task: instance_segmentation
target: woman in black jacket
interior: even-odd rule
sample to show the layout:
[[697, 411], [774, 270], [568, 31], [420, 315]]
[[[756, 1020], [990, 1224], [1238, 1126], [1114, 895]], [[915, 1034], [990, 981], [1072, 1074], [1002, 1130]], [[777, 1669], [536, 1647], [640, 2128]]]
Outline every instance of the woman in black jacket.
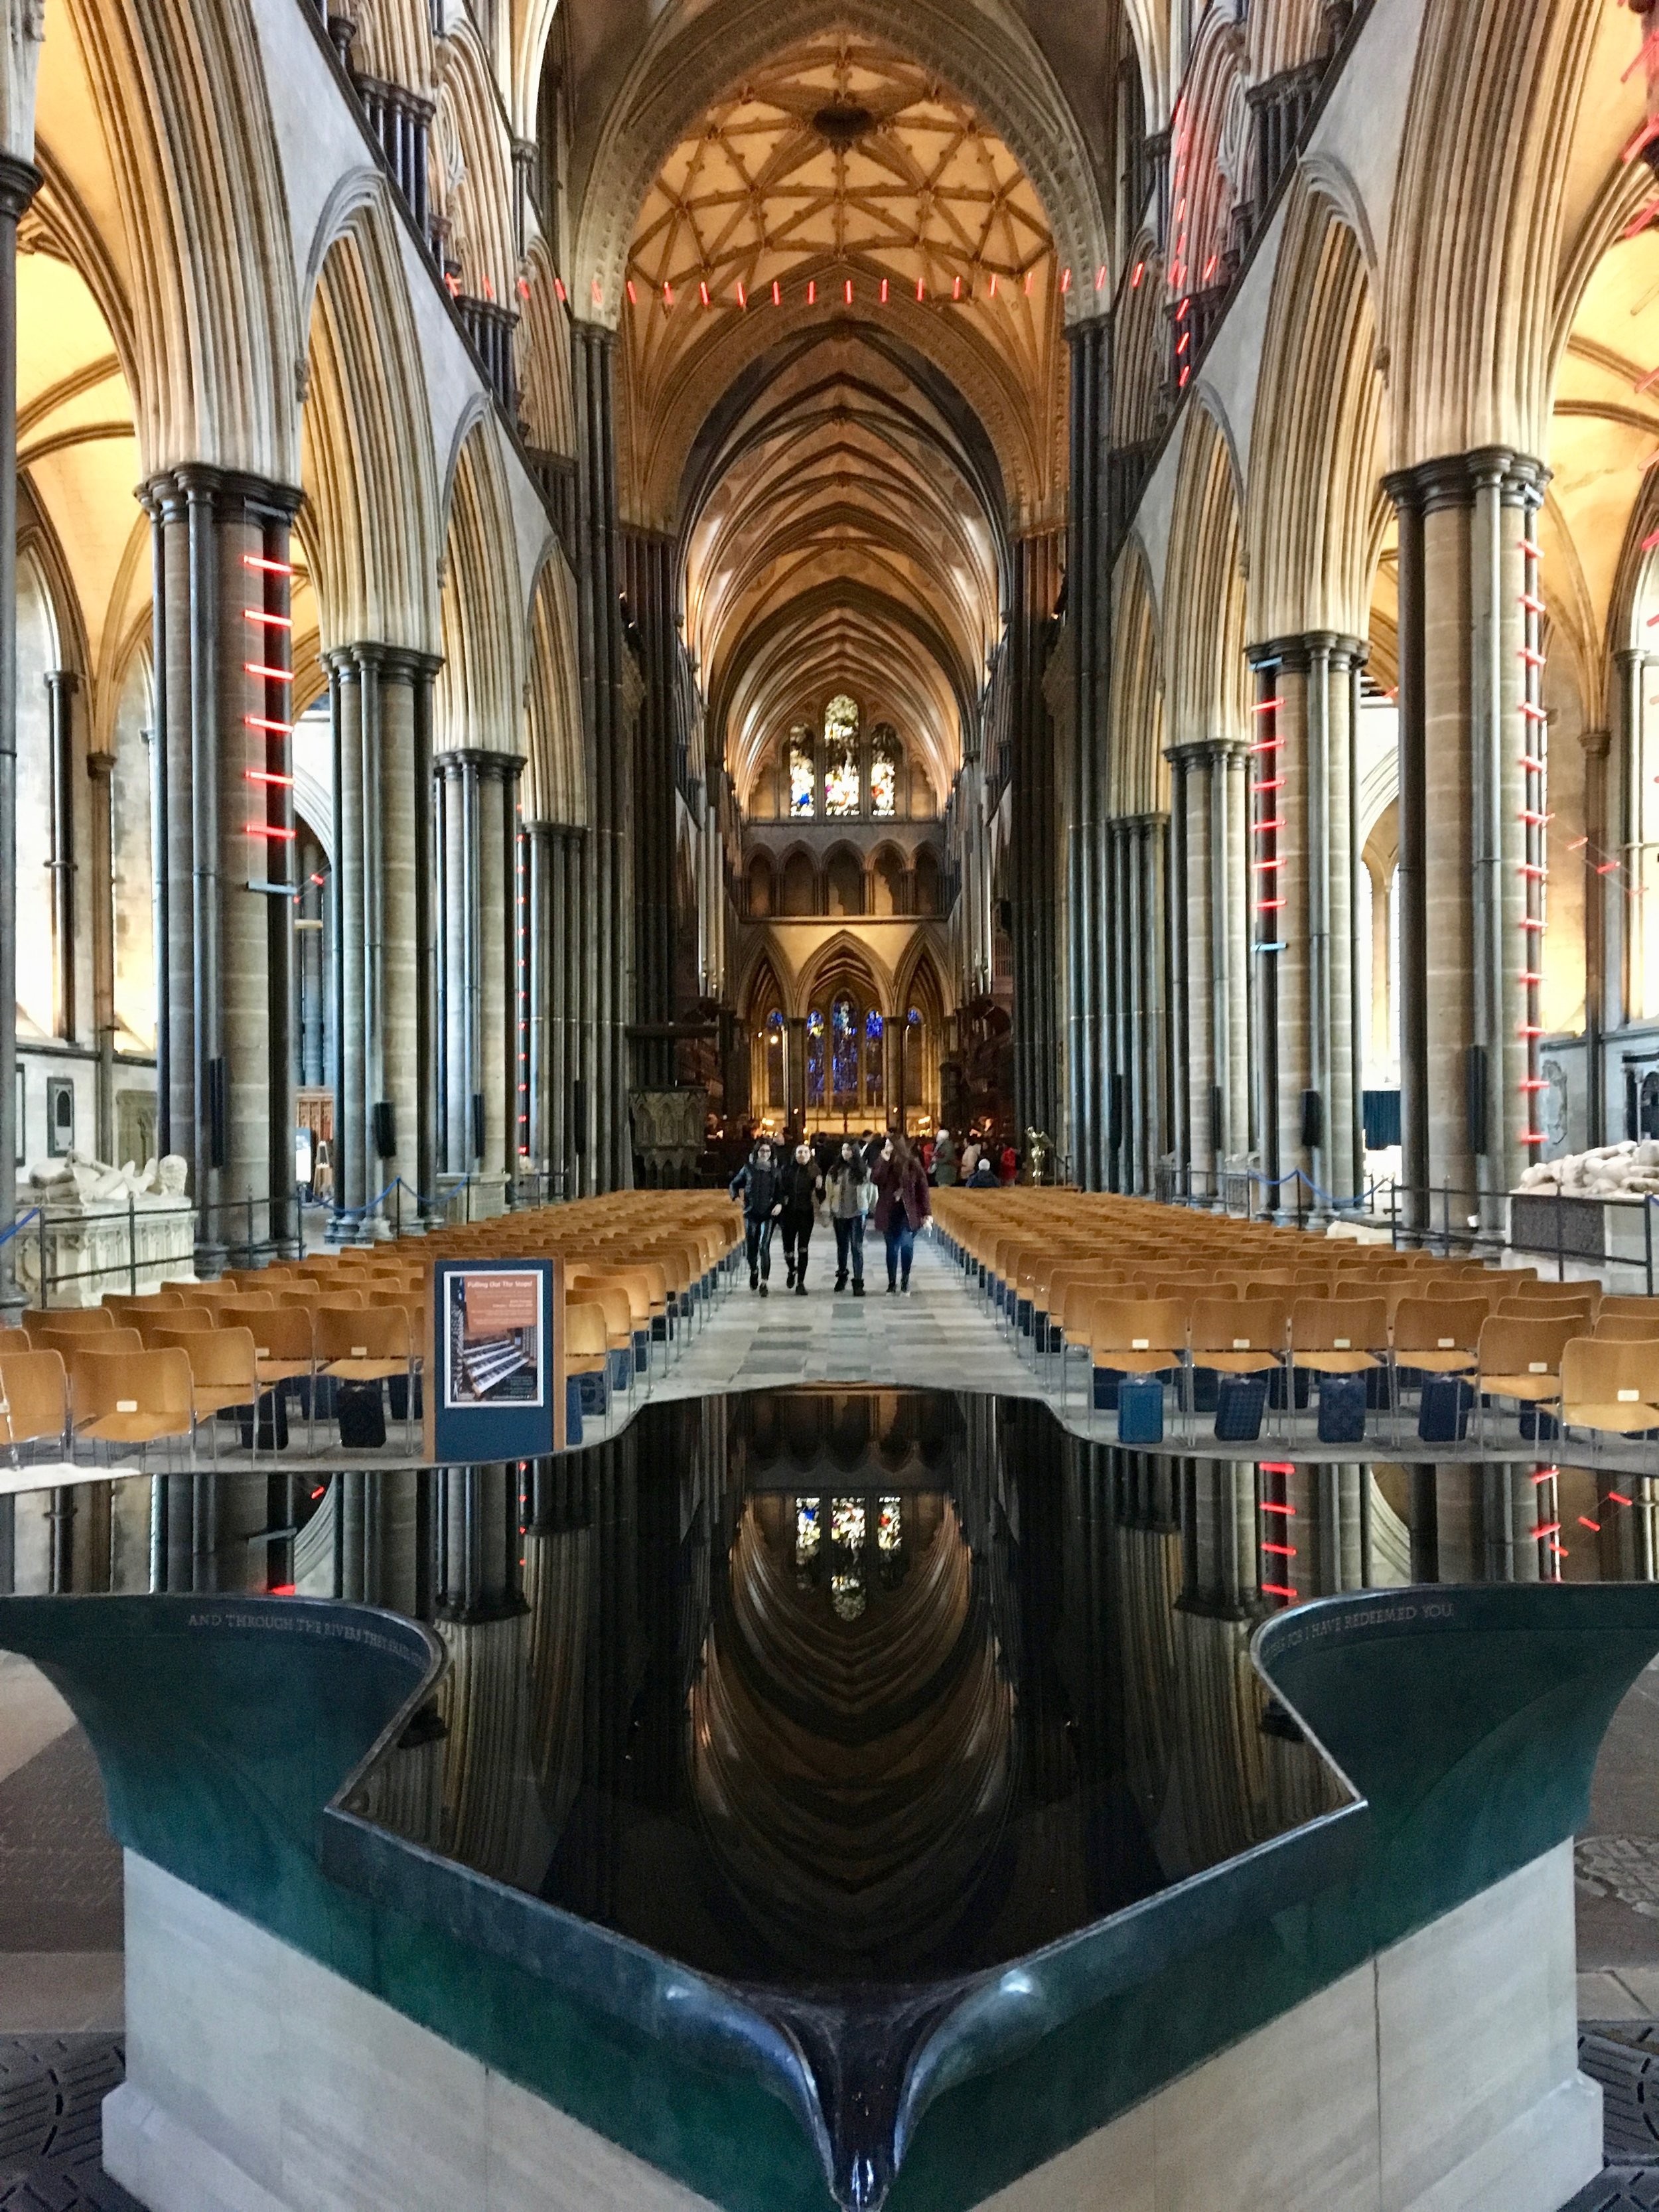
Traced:
[[781, 1225], [788, 1273], [788, 1285], [799, 1296], [806, 1296], [805, 1279], [810, 1241], [823, 1185], [811, 1146], [804, 1141], [796, 1146], [793, 1159], [786, 1163], [779, 1177], [779, 1194], [781, 1203]]
[[729, 1186], [729, 1195], [734, 1200], [741, 1196], [744, 1203], [746, 1256], [750, 1273], [750, 1288], [763, 1297], [769, 1296], [769, 1254], [772, 1232], [781, 1211], [781, 1179], [769, 1140], [762, 1139], [757, 1144], [750, 1158]]

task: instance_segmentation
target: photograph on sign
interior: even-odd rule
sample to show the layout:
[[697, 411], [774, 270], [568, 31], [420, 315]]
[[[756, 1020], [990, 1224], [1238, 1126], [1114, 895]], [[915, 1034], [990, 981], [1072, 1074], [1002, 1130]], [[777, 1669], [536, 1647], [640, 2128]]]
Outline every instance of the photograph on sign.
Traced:
[[546, 1400], [547, 1347], [544, 1340], [542, 1278], [537, 1271], [526, 1269], [477, 1273], [454, 1271], [446, 1277], [444, 1406], [450, 1409], [539, 1407]]

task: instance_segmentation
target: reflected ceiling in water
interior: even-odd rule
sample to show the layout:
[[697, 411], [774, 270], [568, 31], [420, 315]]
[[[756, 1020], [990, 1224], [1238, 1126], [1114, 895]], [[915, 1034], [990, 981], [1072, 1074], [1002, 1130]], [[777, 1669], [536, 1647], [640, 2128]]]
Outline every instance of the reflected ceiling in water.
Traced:
[[1310, 1747], [1261, 1725], [1266, 1698], [1247, 1655], [1260, 1605], [1220, 1601], [1194, 1582], [1170, 1484], [1200, 1480], [1208, 1517], [1255, 1515], [1250, 1470], [1156, 1471], [1156, 1463], [1067, 1439], [1040, 1406], [940, 1394], [797, 1391], [649, 1407], [622, 1439], [537, 1468], [455, 1470], [394, 1499], [405, 1478], [339, 1478], [297, 1546], [301, 1588], [346, 1579], [374, 1521], [381, 1596], [434, 1618], [453, 1662], [437, 1702], [370, 1777], [359, 1808], [385, 1826], [685, 1962], [754, 1990], [850, 1991], [947, 1982], [1009, 1961], [1332, 1808], [1340, 1788]]

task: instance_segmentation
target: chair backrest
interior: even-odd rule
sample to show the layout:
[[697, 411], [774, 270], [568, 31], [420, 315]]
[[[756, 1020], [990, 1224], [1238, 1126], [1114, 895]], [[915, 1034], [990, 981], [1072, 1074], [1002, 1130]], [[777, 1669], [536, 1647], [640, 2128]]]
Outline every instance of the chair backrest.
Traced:
[[194, 1401], [189, 1360], [183, 1351], [173, 1346], [147, 1351], [136, 1347], [112, 1352], [101, 1347], [79, 1349], [68, 1362], [71, 1404], [76, 1423], [131, 1409], [151, 1416], [178, 1416], [181, 1424], [179, 1433], [187, 1432]]
[[1659, 1316], [1649, 1317], [1608, 1313], [1605, 1304], [1595, 1321], [1591, 1334], [1598, 1340], [1626, 1342], [1659, 1341]]
[[0, 1356], [25, 1353], [33, 1348], [27, 1333], [21, 1328], [0, 1328]]
[[158, 1350], [174, 1344], [186, 1355], [194, 1387], [247, 1387], [252, 1394], [256, 1389], [255, 1340], [251, 1329], [232, 1327], [207, 1331], [157, 1329], [151, 1344]]
[[273, 1291], [246, 1291], [240, 1297], [225, 1300], [218, 1307], [218, 1315], [221, 1322], [232, 1322], [246, 1317], [257, 1312], [265, 1312], [274, 1309], [276, 1301]]
[[46, 1437], [62, 1437], [68, 1419], [68, 1386], [64, 1358], [55, 1348], [7, 1353], [0, 1351], [0, 1398], [5, 1402], [0, 1409], [0, 1445], [17, 1444]]
[[[217, 1327], [219, 1317], [216, 1308], [187, 1305], [174, 1312], [139, 1316], [135, 1324], [142, 1341], [147, 1346], [159, 1340], [168, 1341], [179, 1332], [210, 1333]], [[160, 1330], [171, 1333], [166, 1339], [157, 1339]]]
[[1202, 1351], [1224, 1352], [1243, 1351], [1281, 1352], [1285, 1349], [1292, 1301], [1281, 1295], [1251, 1296], [1241, 1298], [1200, 1298], [1194, 1302], [1191, 1312], [1191, 1344], [1195, 1362]]
[[1582, 1333], [1582, 1322], [1577, 1318], [1552, 1318], [1490, 1314], [1481, 1328], [1478, 1348], [1478, 1367], [1482, 1378], [1491, 1376], [1559, 1376], [1565, 1346]]
[[607, 1279], [582, 1276], [572, 1282], [568, 1295], [579, 1297], [585, 1303], [599, 1304], [605, 1314], [607, 1330], [614, 1344], [618, 1337], [625, 1342], [631, 1339], [633, 1327], [632, 1310], [627, 1292], [622, 1286]]
[[1111, 1352], [1183, 1352], [1187, 1344], [1188, 1328], [1187, 1306], [1179, 1299], [1122, 1298], [1109, 1294], [1097, 1298], [1089, 1312], [1088, 1334], [1097, 1364], [1109, 1364]]
[[1410, 1297], [1401, 1298], [1394, 1308], [1393, 1339], [1396, 1358], [1412, 1351], [1476, 1351], [1489, 1309], [1485, 1298]]
[[1652, 1320], [1656, 1334], [1659, 1334], [1659, 1297], [1652, 1297], [1638, 1295], [1607, 1294], [1603, 1296], [1597, 1317], [1640, 1318]]
[[178, 1291], [161, 1291], [138, 1295], [106, 1293], [101, 1302], [103, 1309], [115, 1316], [118, 1326], [129, 1322], [138, 1314], [182, 1310], [185, 1302]]
[[138, 1328], [112, 1327], [97, 1334], [34, 1328], [27, 1331], [32, 1348], [58, 1351], [68, 1360], [83, 1346], [101, 1351], [142, 1349], [142, 1337]]
[[572, 1359], [590, 1358], [605, 1356], [609, 1351], [605, 1312], [601, 1304], [585, 1299], [573, 1304], [568, 1297], [564, 1310], [564, 1342], [566, 1357]]
[[1564, 1416], [1570, 1418], [1574, 1407], [1652, 1406], [1659, 1400], [1659, 1340], [1629, 1343], [1577, 1336], [1569, 1340], [1562, 1354], [1562, 1402]]
[[101, 1306], [91, 1308], [29, 1309], [23, 1313], [21, 1322], [25, 1330], [32, 1334], [37, 1326], [52, 1328], [62, 1334], [99, 1334], [116, 1327], [115, 1316], [107, 1309]]
[[408, 1359], [412, 1352], [411, 1334], [407, 1313], [399, 1307], [347, 1308], [325, 1304], [319, 1306], [313, 1316], [316, 1356], [320, 1362], [360, 1359]]
[[1387, 1299], [1381, 1297], [1302, 1297], [1293, 1302], [1290, 1336], [1293, 1352], [1386, 1351], [1389, 1340]]
[[247, 1316], [246, 1323], [253, 1336], [258, 1357], [286, 1361], [309, 1360], [313, 1357], [313, 1328], [311, 1308], [302, 1304], [286, 1304], [271, 1308]]

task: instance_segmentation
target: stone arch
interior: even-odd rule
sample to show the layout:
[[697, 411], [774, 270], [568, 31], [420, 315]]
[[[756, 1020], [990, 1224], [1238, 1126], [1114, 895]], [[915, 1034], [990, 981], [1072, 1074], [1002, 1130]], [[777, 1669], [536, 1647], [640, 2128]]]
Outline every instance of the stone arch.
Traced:
[[441, 601], [444, 662], [435, 693], [439, 751], [465, 747], [516, 751], [522, 713], [524, 647], [512, 512], [494, 421], [483, 415], [464, 432], [453, 466], [448, 504]]
[[1376, 331], [1371, 293], [1358, 239], [1327, 204], [1297, 184], [1275, 271], [1252, 435], [1246, 516], [1250, 637], [1267, 640], [1321, 628], [1364, 636], [1387, 510], [1379, 486], [1385, 446], [1383, 386], [1375, 367]]
[[552, 550], [543, 562], [531, 599], [525, 810], [526, 819], [580, 826], [587, 818], [586, 762], [580, 704], [574, 580], [562, 551]]
[[424, 98], [431, 98], [437, 75], [437, 58], [429, 0], [356, 0], [352, 11], [357, 27], [349, 54], [353, 71], [398, 85]]
[[835, 918], [850, 919], [863, 916], [868, 906], [863, 858], [853, 845], [843, 842], [834, 847], [825, 856], [823, 872], [827, 911]]
[[570, 356], [569, 318], [546, 242], [539, 238], [532, 243], [526, 259], [517, 355], [520, 406], [528, 429], [528, 443], [536, 450], [570, 458], [575, 452], [574, 412]]
[[1170, 153], [1170, 211], [1168, 225], [1169, 283], [1172, 296], [1206, 289], [1223, 280], [1229, 250], [1233, 205], [1249, 193], [1250, 140], [1243, 106], [1244, 34], [1240, 27], [1212, 9], [1199, 30], [1173, 117]]
[[1163, 630], [1168, 691], [1170, 744], [1243, 736], [1247, 727], [1244, 582], [1241, 506], [1231, 455], [1220, 426], [1201, 404], [1189, 410], [1181, 452], [1170, 539]]
[[848, 978], [855, 981], [870, 1009], [885, 1012], [893, 1003], [894, 976], [891, 969], [867, 944], [848, 930], [836, 931], [805, 963], [796, 982], [796, 1012], [805, 1016], [817, 1002], [826, 1008], [834, 987]]
[[1248, 16], [1247, 67], [1250, 82], [1258, 82], [1320, 58], [1330, 47], [1330, 37], [1323, 0], [1259, 0]]
[[1155, 604], [1146, 556], [1138, 543], [1132, 540], [1117, 565], [1113, 615], [1113, 683], [1110, 697], [1108, 810], [1114, 817], [1153, 811], [1167, 779], [1163, 760], [1164, 740], [1164, 690]]
[[302, 349], [278, 155], [265, 97], [262, 52], [246, 0], [202, 9], [185, 0], [144, 0], [117, 9], [72, 0], [67, 10], [105, 140], [132, 270], [133, 386], [141, 464], [146, 477], [191, 461], [235, 470], [287, 485], [298, 477], [298, 406], [294, 369]]
[[777, 914], [782, 918], [797, 920], [817, 915], [820, 909], [820, 884], [818, 866], [812, 853], [805, 846], [797, 845], [783, 855], [777, 870]]
[[301, 479], [307, 498], [298, 527], [308, 555], [317, 600], [320, 649], [371, 640], [430, 653], [440, 645], [436, 482], [428, 398], [385, 185], [377, 179], [329, 210], [339, 227], [319, 235], [307, 366], [307, 396], [301, 424]]
[[[1431, 0], [1421, 35], [1398, 167], [1382, 322], [1394, 392], [1392, 465], [1407, 468], [1437, 457], [1496, 445], [1536, 456], [1547, 442], [1557, 274], [1563, 253], [1570, 168], [1585, 157], [1576, 134], [1597, 33], [1614, 16], [1589, 0], [1539, 0], [1519, 15], [1503, 0]], [[1617, 112], [1595, 120], [1616, 158]], [[1460, 127], [1448, 131], [1444, 118], [1455, 112]]]
[[1167, 372], [1164, 267], [1150, 234], [1142, 233], [1133, 244], [1128, 279], [1121, 289], [1113, 329], [1112, 443], [1115, 448], [1152, 442], [1161, 434], [1167, 416]]
[[516, 311], [518, 258], [511, 228], [514, 198], [510, 151], [490, 64], [475, 29], [464, 19], [447, 36], [441, 49], [434, 141], [436, 210], [448, 223], [447, 251], [460, 265], [462, 290]]
[[[1036, 188], [1052, 226], [1062, 263], [1080, 273], [1113, 265], [1110, 236], [1096, 182], [1096, 167], [1071, 106], [1023, 16], [1002, 3], [967, 13], [940, 0], [719, 0], [696, 15], [665, 10], [646, 39], [600, 130], [575, 226], [574, 268], [580, 312], [614, 325], [620, 313], [629, 245], [639, 210], [663, 161], [686, 128], [720, 92], [782, 46], [827, 29], [847, 27], [886, 40], [938, 70], [990, 119]], [[1093, 287], [1073, 283], [1067, 312], [1081, 317], [1093, 306]]]

